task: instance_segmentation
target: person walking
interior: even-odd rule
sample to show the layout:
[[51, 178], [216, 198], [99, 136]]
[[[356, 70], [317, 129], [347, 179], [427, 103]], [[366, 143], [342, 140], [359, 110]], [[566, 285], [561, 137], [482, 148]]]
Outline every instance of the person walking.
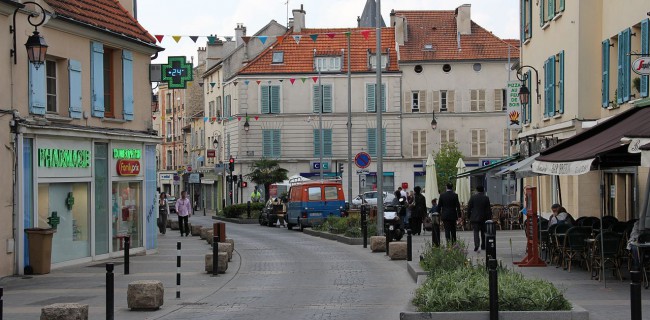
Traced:
[[159, 207], [158, 213], [157, 222], [159, 228], [159, 232], [164, 235], [165, 233], [166, 235], [166, 229], [169, 212], [169, 206], [167, 201], [167, 197], [165, 192], [161, 192], [159, 196], [159, 201], [158, 205]]
[[187, 196], [186, 191], [181, 191], [181, 198], [177, 200], [175, 208], [178, 215], [179, 222], [179, 226], [181, 237], [184, 233], [188, 237], [190, 232], [188, 222], [189, 218], [192, 213], [192, 209], [191, 200]]
[[456, 236], [456, 222], [461, 216], [460, 202], [457, 194], [453, 190], [453, 184], [447, 183], [445, 192], [441, 194], [438, 200], [438, 206], [440, 213], [440, 217], [443, 222], [445, 232], [445, 236], [447, 243], [455, 243], [457, 239]]
[[412, 234], [420, 235], [421, 233], [422, 224], [423, 220], [427, 213], [426, 199], [421, 193], [421, 189], [418, 185], [414, 189], [415, 193], [414, 196], [412, 214], [410, 227], [412, 231]]
[[[485, 250], [485, 222], [491, 218], [492, 214], [490, 201], [488, 196], [485, 195], [483, 186], [477, 186], [475, 194], [471, 196], [468, 202], [467, 210], [469, 217], [468, 217], [471, 224], [474, 236], [474, 252], [480, 252], [480, 250]], [[480, 233], [480, 239], [479, 236], [479, 231]]]
[[261, 194], [258, 189], [258, 186], [255, 186], [253, 191], [251, 194], [251, 200], [253, 203], [260, 202], [261, 198]]

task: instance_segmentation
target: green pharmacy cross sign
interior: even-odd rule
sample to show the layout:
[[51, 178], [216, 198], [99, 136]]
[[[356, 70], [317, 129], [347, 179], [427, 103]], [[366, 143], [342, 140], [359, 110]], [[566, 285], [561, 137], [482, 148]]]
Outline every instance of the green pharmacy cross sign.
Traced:
[[186, 89], [188, 81], [193, 81], [193, 72], [192, 74], [193, 67], [192, 63], [186, 63], [186, 56], [172, 56], [168, 58], [168, 63], [161, 66], [162, 77], [162, 81], [168, 83], [168, 88], [173, 89]]

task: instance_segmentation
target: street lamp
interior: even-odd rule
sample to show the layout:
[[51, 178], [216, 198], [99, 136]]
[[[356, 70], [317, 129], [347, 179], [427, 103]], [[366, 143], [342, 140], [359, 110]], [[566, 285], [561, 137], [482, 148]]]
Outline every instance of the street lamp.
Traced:
[[432, 111], [433, 119], [432, 117], [431, 126], [432, 130], [435, 130], [437, 127], [437, 121], [435, 117], [435, 111]]
[[528, 78], [528, 74], [520, 72], [523, 68], [527, 68], [532, 69], [535, 73], [535, 80], [537, 104], [541, 103], [540, 102], [541, 96], [539, 92], [539, 84], [538, 71], [533, 67], [528, 65], [524, 65], [517, 69], [517, 78], [522, 82], [522, 86], [520, 87], [519, 94], [520, 104], [524, 105], [528, 104], [530, 100], [530, 90], [526, 87], [525, 83], [529, 80]]
[[[28, 21], [35, 29], [32, 35], [28, 37], [27, 41], [25, 45], [27, 52], [29, 62], [33, 64], [37, 70], [45, 61], [48, 46], [46, 43], [44, 38], [38, 32], [37, 27], [43, 24], [45, 20], [46, 13], [43, 7], [37, 3], [29, 1], [22, 3], [25, 4], [33, 4], [40, 9], [41, 13], [34, 12], [29, 14]], [[10, 31], [13, 35], [13, 49], [10, 50], [10, 55], [14, 57], [14, 64], [17, 64], [16, 37], [16, 18], [17, 12], [22, 8], [18, 8], [14, 11], [13, 20], [13, 24], [10, 28]], [[40, 16], [40, 21], [35, 23], [31, 20], [37, 17]]]
[[244, 127], [244, 131], [248, 132], [250, 128], [250, 124], [249, 124], [247, 112], [246, 113], [245, 118], [245, 122], [243, 126]]

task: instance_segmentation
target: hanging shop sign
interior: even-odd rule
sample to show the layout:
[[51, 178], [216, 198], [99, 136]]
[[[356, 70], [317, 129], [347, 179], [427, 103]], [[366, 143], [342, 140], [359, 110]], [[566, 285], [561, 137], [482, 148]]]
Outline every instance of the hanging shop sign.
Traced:
[[38, 166], [48, 168], [88, 168], [90, 165], [90, 151], [88, 150], [55, 149], [51, 148], [38, 148]]
[[650, 75], [650, 56], [644, 56], [637, 59], [633, 62], [631, 67], [634, 72], [640, 75]]
[[215, 158], [216, 152], [214, 149], [208, 149], [207, 152], [207, 157], [210, 158]]
[[117, 148], [113, 149], [113, 158], [116, 159], [140, 159], [141, 157], [141, 152], [143, 152], [139, 149], [128, 149]]
[[161, 66], [161, 74], [162, 82], [166, 82], [169, 89], [185, 89], [187, 86], [187, 82], [192, 81], [193, 79], [193, 72], [192, 74], [193, 67], [193, 63], [186, 63], [186, 56], [172, 56], [168, 58], [168, 63]]
[[132, 160], [122, 159], [117, 161], [116, 170], [117, 168], [117, 174], [121, 176], [135, 176], [139, 175], [140, 171], [140, 162], [136, 160]]
[[508, 82], [507, 97], [506, 96], [507, 102], [508, 128], [512, 129], [517, 129], [521, 128], [521, 118], [522, 110], [519, 97], [519, 91], [521, 86], [521, 82], [517, 81]]

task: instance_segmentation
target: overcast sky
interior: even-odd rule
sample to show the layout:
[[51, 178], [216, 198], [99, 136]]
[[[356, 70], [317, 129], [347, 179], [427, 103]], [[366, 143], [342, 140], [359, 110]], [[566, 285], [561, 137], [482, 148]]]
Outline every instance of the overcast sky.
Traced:
[[[246, 26], [248, 35], [252, 35], [273, 19], [286, 26], [287, 16], [287, 0], [138, 0], [138, 21], [153, 35], [166, 35], [160, 46], [165, 48], [154, 63], [167, 63], [167, 56], [189, 56], [196, 56], [197, 47], [204, 46], [207, 40], [204, 36], [215, 34], [221, 38], [234, 35], [234, 29], [237, 23], [242, 23]], [[452, 10], [465, 3], [471, 4], [471, 17], [473, 21], [502, 38], [518, 38], [519, 26], [519, 0], [381, 0], [382, 17], [388, 24], [390, 9], [403, 10]], [[292, 9], [299, 8], [302, 3], [306, 12], [306, 28], [343, 27], [356, 27], [356, 19], [362, 12], [367, 0], [289, 0], [288, 6], [290, 18]], [[183, 36], [177, 44], [173, 39], [172, 35]], [[195, 44], [188, 36], [201, 36]]]

